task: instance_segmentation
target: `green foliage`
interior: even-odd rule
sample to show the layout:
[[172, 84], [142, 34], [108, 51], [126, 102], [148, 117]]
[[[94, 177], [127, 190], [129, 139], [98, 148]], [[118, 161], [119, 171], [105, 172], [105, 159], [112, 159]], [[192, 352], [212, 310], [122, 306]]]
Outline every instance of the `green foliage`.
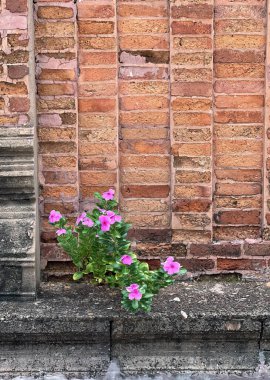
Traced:
[[57, 227], [56, 233], [59, 244], [70, 257], [77, 269], [73, 276], [73, 280], [77, 281], [81, 279], [86, 275], [91, 274], [92, 282], [99, 284], [107, 284], [111, 287], [119, 287], [122, 292], [122, 306], [132, 312], [136, 312], [140, 310], [148, 312], [151, 310], [152, 301], [155, 294], [162, 288], [172, 284], [174, 281], [173, 276], [176, 274], [183, 274], [187, 271], [181, 267], [179, 263], [174, 262], [172, 257], [168, 258], [161, 268], [157, 270], [150, 270], [148, 264], [140, 261], [131, 249], [131, 243], [127, 239], [127, 234], [131, 225], [124, 222], [118, 212], [117, 207], [117, 203], [113, 198], [113, 190], [109, 190], [109, 192], [104, 194], [94, 193], [98, 201], [95, 208], [90, 212], [84, 213], [78, 217], [74, 228], [67, 226], [67, 221], [60, 213], [54, 210], [50, 213], [49, 222]]

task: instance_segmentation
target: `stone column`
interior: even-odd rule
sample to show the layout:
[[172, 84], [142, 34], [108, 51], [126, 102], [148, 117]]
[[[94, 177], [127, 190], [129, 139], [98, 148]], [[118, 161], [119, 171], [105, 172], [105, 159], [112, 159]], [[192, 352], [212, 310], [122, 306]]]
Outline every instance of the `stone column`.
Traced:
[[31, 1], [23, 0], [7, 0], [1, 3], [0, 26], [2, 33], [0, 89], [0, 299], [14, 296], [30, 298], [35, 297], [38, 278], [37, 273], [38, 266], [37, 261], [37, 231], [35, 176], [35, 146], [34, 142], [35, 128], [35, 101], [34, 70], [33, 35], [32, 30], [33, 18]]

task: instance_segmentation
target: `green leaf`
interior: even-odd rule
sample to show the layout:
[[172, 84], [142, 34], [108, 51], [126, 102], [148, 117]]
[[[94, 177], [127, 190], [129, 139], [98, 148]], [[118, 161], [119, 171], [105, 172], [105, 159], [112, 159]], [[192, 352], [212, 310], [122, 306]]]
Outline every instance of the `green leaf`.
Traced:
[[133, 301], [132, 299], [132, 305], [133, 309], [136, 309], [134, 310], [138, 309], [139, 305], [138, 301], [134, 299]]
[[182, 275], [186, 274], [187, 272], [188, 271], [184, 268], [182, 268], [181, 270], [180, 268], [179, 274]]
[[82, 278], [83, 276], [83, 272], [75, 272], [73, 275], [73, 280], [76, 281]]

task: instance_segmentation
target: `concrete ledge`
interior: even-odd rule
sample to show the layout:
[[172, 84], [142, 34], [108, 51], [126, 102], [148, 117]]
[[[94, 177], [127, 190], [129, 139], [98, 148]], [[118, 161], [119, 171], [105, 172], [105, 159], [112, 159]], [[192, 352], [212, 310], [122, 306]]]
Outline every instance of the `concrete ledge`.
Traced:
[[105, 287], [94, 287], [83, 284], [64, 284], [44, 285], [36, 301], [2, 301], [0, 307], [0, 377], [21, 374], [27, 375], [48, 372], [61, 372], [68, 376], [80, 376], [101, 374], [107, 370], [110, 360], [117, 359], [125, 374], [143, 373], [200, 371], [213, 372], [223, 371], [236, 372], [255, 370], [259, 362], [259, 354], [262, 349], [268, 359], [270, 350], [270, 290], [267, 283], [220, 283], [182, 282], [164, 290], [156, 298], [150, 315], [142, 314], [132, 315], [121, 309], [119, 292]]

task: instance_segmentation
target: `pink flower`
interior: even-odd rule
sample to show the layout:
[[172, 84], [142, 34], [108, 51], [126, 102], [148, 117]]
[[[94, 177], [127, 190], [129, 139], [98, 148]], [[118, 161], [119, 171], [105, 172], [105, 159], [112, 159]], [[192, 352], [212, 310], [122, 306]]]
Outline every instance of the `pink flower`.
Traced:
[[62, 219], [62, 214], [61, 216], [60, 212], [53, 210], [50, 213], [49, 218], [49, 222], [51, 223], [55, 223], [59, 221], [60, 221], [61, 217]]
[[129, 293], [128, 297], [129, 297], [130, 300], [136, 299], [134, 300], [140, 300], [142, 298], [142, 294], [139, 290], [139, 285], [137, 284], [132, 284], [128, 287], [126, 287], [126, 289]]
[[67, 229], [60, 229], [56, 231], [56, 234], [59, 236], [64, 235], [62, 234], [66, 234], [67, 231], [65, 230]]
[[76, 220], [76, 225], [77, 225], [81, 222], [83, 221], [86, 216], [86, 214], [84, 211]]
[[132, 284], [128, 287], [126, 287], [126, 290], [129, 292], [133, 292], [134, 290], [138, 290], [139, 289], [139, 285], [135, 283], [133, 284]]
[[128, 255], [123, 255], [120, 260], [122, 263], [129, 266], [130, 265], [133, 263], [133, 259]]
[[164, 263], [160, 264], [163, 266], [164, 271], [171, 275], [178, 273], [181, 267], [181, 265], [177, 262], [174, 261], [174, 257], [170, 256], [169, 256]]
[[114, 197], [115, 191], [113, 189], [109, 189], [108, 191], [103, 193], [102, 196], [105, 200], [112, 200]]
[[115, 221], [116, 222], [121, 222], [122, 218], [120, 215], [115, 215], [115, 219], [114, 217]]
[[106, 212], [107, 215], [110, 219], [110, 224], [114, 224], [115, 222], [115, 213], [114, 212], [109, 210], [109, 211]]
[[129, 296], [128, 296], [130, 300], [136, 299], [134, 300], [140, 300], [142, 297], [142, 293], [138, 290], [134, 290], [134, 291], [129, 293]]
[[85, 217], [83, 220], [82, 224], [89, 227], [93, 227], [94, 226], [94, 222], [90, 219], [91, 218]]
[[100, 215], [102, 216], [99, 216], [99, 220], [101, 223], [101, 230], [105, 232], [105, 231], [109, 231], [110, 229], [111, 222], [109, 217], [104, 215]]

